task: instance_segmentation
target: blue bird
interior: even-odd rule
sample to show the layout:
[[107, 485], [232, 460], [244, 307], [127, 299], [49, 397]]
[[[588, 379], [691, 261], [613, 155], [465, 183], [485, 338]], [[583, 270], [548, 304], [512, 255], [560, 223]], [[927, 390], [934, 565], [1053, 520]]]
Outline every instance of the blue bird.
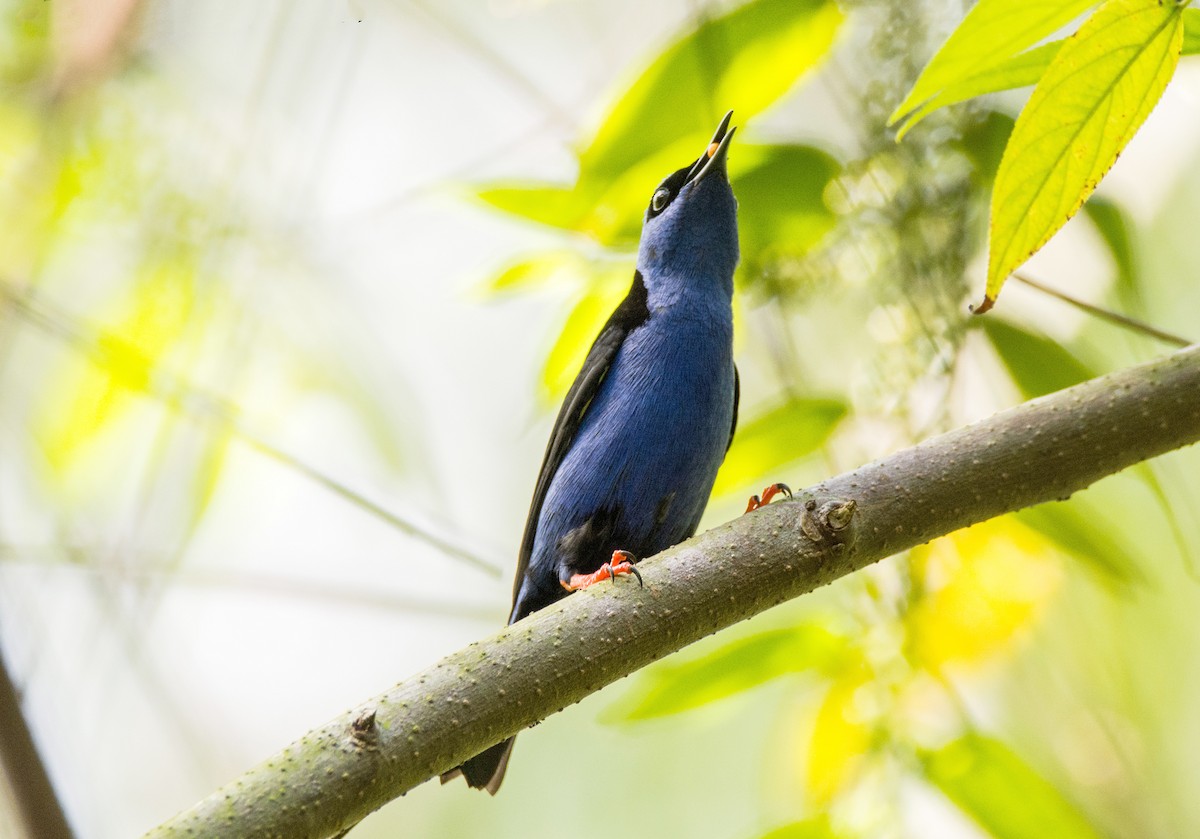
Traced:
[[[646, 212], [632, 288], [601, 330], [565, 398], [553, 428], [536, 485], [519, 555], [510, 624], [564, 597], [569, 592], [621, 574], [636, 574], [635, 556], [651, 556], [694, 535], [736, 427], [739, 387], [732, 349], [732, 310], [733, 274], [739, 258], [735, 200], [726, 171], [726, 152], [736, 129], [729, 128], [732, 111], [722, 121], [702, 157], [668, 176], [654, 191]], [[443, 783], [461, 773], [471, 787], [498, 791], [514, 741], [511, 737], [442, 776]]]

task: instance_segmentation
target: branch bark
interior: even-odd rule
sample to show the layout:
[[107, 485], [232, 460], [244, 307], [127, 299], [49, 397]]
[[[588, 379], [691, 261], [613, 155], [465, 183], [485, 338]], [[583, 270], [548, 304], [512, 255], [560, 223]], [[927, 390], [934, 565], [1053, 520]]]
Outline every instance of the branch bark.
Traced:
[[482, 750], [649, 663], [707, 635], [901, 551], [963, 527], [1042, 502], [1063, 498], [1131, 465], [1200, 440], [1200, 345], [1175, 354], [1046, 396], [831, 479], [797, 494], [795, 502], [775, 504], [709, 531], [641, 564], [645, 589], [624, 581], [583, 591], [458, 652], [306, 736], [149, 834], [150, 838], [207, 835], [329, 837], [391, 800]]

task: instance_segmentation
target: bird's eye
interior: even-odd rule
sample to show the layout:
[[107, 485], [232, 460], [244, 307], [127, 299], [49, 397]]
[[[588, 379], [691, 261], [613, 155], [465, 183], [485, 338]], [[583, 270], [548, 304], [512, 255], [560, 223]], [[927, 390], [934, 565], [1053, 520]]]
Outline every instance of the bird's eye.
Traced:
[[651, 208], [655, 213], [660, 212], [666, 207], [670, 200], [670, 191], [664, 187], [659, 189], [652, 195]]

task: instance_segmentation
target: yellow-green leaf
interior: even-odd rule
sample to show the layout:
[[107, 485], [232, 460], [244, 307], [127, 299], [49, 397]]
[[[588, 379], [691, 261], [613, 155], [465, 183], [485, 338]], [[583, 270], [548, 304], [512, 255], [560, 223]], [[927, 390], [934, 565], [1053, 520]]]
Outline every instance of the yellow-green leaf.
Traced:
[[861, 772], [871, 744], [872, 728], [870, 724], [858, 718], [854, 708], [855, 695], [869, 677], [865, 670], [847, 671], [831, 685], [817, 711], [807, 752], [806, 785], [810, 799], [824, 810]]
[[1025, 399], [1030, 399], [1072, 386], [1098, 375], [1057, 342], [1045, 336], [1036, 334], [1014, 324], [999, 319], [983, 319], [984, 330]]
[[98, 335], [92, 360], [81, 365], [77, 360], [62, 375], [49, 377], [44, 390], [45, 402], [37, 431], [49, 464], [60, 474], [68, 470], [97, 437], [127, 413], [130, 393], [145, 391], [162, 360], [177, 346], [188, 329], [197, 301], [194, 254], [186, 252], [144, 268], [144, 275], [125, 297], [114, 305], [115, 313], [105, 319], [111, 327]]
[[543, 184], [513, 183], [504, 185], [495, 185], [481, 189], [476, 193], [478, 198], [497, 209], [547, 225], [573, 230], [591, 209], [591, 197], [578, 191], [555, 185]]
[[1074, 557], [1096, 572], [1107, 582], [1124, 585], [1144, 582], [1145, 578], [1136, 561], [1136, 553], [1125, 543], [1118, 527], [1114, 527], [1110, 518], [1081, 497], [1075, 497], [1068, 501], [1043, 504], [1013, 514], [1016, 519], [1054, 542], [1059, 550]]
[[581, 181], [591, 174], [606, 180], [637, 164], [642, 159], [681, 140], [693, 140], [702, 148], [721, 114], [732, 108], [740, 125], [784, 95], [799, 78], [826, 54], [844, 17], [833, 0], [751, 0], [725, 15], [710, 19], [666, 49], [620, 96], [581, 155]]
[[699, 658], [680, 664], [665, 662], [645, 672], [631, 696], [605, 715], [611, 721], [630, 722], [680, 713], [756, 687], [776, 677], [808, 671], [827, 673], [839, 669], [840, 664], [851, 659], [846, 638], [833, 632], [822, 623], [810, 622], [788, 628], [764, 632], [730, 642]]
[[553, 402], [567, 390], [580, 369], [589, 349], [603, 325], [628, 290], [632, 274], [632, 270], [618, 274], [611, 272], [602, 277], [591, 280], [588, 290], [576, 302], [550, 352], [543, 368], [541, 394], [546, 403]]
[[980, 734], [969, 734], [938, 749], [920, 753], [926, 778], [995, 839], [1100, 839], [1101, 835], [1072, 802], [1003, 743]]
[[[908, 115], [896, 136], [897, 143], [922, 119], [939, 109], [983, 95], [1033, 85], [1038, 82], [1063, 44], [1064, 40], [1055, 40], [1012, 56], [990, 66], [978, 66], [975, 70], [956, 80], [946, 80], [943, 87]], [[1200, 9], [1188, 9], [1183, 12], [1184, 36], [1181, 55], [1200, 54]], [[898, 109], [894, 118], [902, 112]]]
[[889, 124], [893, 124], [952, 85], [956, 85], [1017, 55], [1053, 33], [1096, 4], [1098, 0], [1074, 0], [1048, 3], [1043, 0], [980, 0], [929, 62], [906, 98], [890, 117]]
[[753, 482], [766, 477], [777, 480], [779, 475], [767, 476], [768, 471], [815, 451], [823, 444], [847, 412], [847, 406], [839, 400], [812, 398], [795, 398], [751, 420], [740, 423], [731, 448], [717, 478], [714, 494], [719, 495], [733, 491], [744, 493], [757, 491], [758, 487], [750, 488]]
[[938, 109], [989, 93], [1033, 85], [1037, 83], [1062, 45], [1062, 41], [1055, 41], [1027, 51], [950, 83], [910, 114], [896, 134], [897, 143], [918, 122]]
[[207, 511], [223, 473], [234, 434], [232, 427], [224, 422], [207, 430], [202, 450], [199, 454], [193, 486], [192, 504], [189, 513], [188, 533], [192, 532]]
[[737, 157], [740, 164], [731, 176], [735, 194], [739, 202], [738, 220], [743, 258], [747, 264], [760, 263], [774, 256], [802, 255], [814, 247], [835, 224], [837, 218], [823, 198], [829, 183], [841, 173], [840, 163], [830, 155], [811, 146], [797, 145], [747, 145], [737, 148]]
[[1118, 290], [1124, 295], [1126, 300], [1137, 298], [1139, 282], [1137, 262], [1134, 256], [1131, 221], [1120, 207], [1111, 201], [1095, 196], [1084, 205], [1085, 212], [1096, 227], [1113, 258], [1117, 271]]
[[1184, 24], [1184, 37], [1182, 53], [1188, 55], [1200, 53], [1200, 9], [1188, 9], [1183, 12]]
[[[623, 91], [580, 154], [580, 174], [574, 187], [513, 183], [486, 186], [477, 192], [479, 198], [498, 209], [555, 227], [585, 233], [605, 245], [622, 247], [636, 244], [642, 213], [654, 188], [665, 175], [699, 156], [722, 114], [732, 108], [739, 127], [779, 99], [827, 53], [844, 17], [833, 0], [750, 0], [726, 15], [711, 18], [670, 45]], [[731, 175], [754, 165], [748, 148], [735, 144], [731, 157]]]
[[968, 127], [962, 134], [959, 141], [963, 151], [974, 165], [974, 177], [977, 183], [990, 189], [1014, 125], [1014, 120], [1005, 114], [995, 111], [989, 111], [981, 121]]
[[1109, 0], [1065, 42], [1034, 91], [1016, 123], [997, 176], [993, 192], [986, 296], [977, 311], [987, 311], [1009, 274], [1037, 251], [1079, 208], [1154, 107], [1173, 74], [1180, 55], [1183, 32], [1181, 8], [1173, 2], [1154, 0]]
[[837, 839], [844, 835], [835, 831], [824, 816], [811, 819], [789, 823], [772, 829], [758, 839]]
[[519, 259], [511, 263], [487, 282], [484, 291], [491, 293], [504, 293], [520, 290], [524, 290], [547, 281], [567, 268], [581, 268], [582, 260], [576, 252], [567, 250], [545, 250]]
[[922, 580], [922, 596], [906, 614], [907, 646], [913, 661], [926, 669], [938, 672], [947, 664], [978, 665], [1012, 649], [1049, 605], [1063, 578], [1059, 551], [1044, 537], [1007, 519], [997, 519], [948, 535], [912, 551], [912, 560], [916, 575]]

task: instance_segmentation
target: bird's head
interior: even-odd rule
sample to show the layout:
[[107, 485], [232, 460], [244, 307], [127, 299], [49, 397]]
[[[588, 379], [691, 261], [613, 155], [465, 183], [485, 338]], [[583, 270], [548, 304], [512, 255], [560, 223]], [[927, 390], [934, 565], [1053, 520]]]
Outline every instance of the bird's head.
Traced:
[[698, 159], [668, 176], [653, 193], [645, 217], [638, 255], [638, 266], [649, 285], [658, 277], [699, 281], [708, 276], [716, 277], [732, 293], [732, 275], [739, 256], [736, 217], [736, 204], [726, 170], [727, 149], [736, 129], [730, 127], [731, 111], [721, 122], [704, 152]]

